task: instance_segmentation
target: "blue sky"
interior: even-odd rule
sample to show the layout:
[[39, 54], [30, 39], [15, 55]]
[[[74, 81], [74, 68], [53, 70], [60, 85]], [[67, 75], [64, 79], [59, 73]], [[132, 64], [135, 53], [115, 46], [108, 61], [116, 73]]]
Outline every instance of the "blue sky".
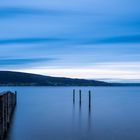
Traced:
[[30, 0], [5, 0], [0, 2], [0, 70], [7, 70], [29, 72], [42, 74], [56, 76], [61, 76], [78, 78], [96, 79], [110, 81], [117, 81], [140, 82], [140, 7], [139, 9], [140, 1], [138, 0], [105, 0], [107, 1], [99, 0], [73, 0], [69, 1], [63, 0], [53, 0], [49, 1], [43, 0], [38, 1]]

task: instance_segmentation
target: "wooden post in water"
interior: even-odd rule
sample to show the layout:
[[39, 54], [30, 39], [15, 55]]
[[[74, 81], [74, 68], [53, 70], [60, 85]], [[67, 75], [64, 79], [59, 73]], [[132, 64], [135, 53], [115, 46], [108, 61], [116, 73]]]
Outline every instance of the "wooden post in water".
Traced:
[[89, 101], [88, 114], [88, 131], [92, 130], [91, 129], [91, 91], [89, 89], [89, 96], [88, 94]]
[[17, 91], [15, 91], [15, 103], [14, 103], [16, 106], [17, 102]]
[[81, 90], [79, 90], [79, 103], [81, 107]]
[[9, 125], [11, 121], [12, 113], [14, 110], [16, 100], [15, 95], [15, 94], [9, 91], [5, 92], [0, 93], [0, 140], [3, 140], [6, 134], [7, 134], [8, 128]]
[[89, 89], [89, 110], [91, 107], [91, 91]]
[[75, 89], [73, 89], [73, 105], [75, 102]]

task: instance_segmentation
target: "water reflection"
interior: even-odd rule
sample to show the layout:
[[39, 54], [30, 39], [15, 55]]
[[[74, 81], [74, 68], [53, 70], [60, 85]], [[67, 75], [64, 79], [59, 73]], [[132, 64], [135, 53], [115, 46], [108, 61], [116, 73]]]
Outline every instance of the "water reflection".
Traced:
[[89, 91], [89, 100], [88, 113], [88, 131], [90, 131], [91, 127], [91, 106], [92, 108], [91, 101], [91, 91]]
[[88, 131], [90, 131], [91, 127], [91, 103], [88, 108]]
[[81, 98], [82, 98], [81, 94], [81, 90], [79, 90], [79, 129], [81, 130], [82, 121], [82, 117], [81, 106]]

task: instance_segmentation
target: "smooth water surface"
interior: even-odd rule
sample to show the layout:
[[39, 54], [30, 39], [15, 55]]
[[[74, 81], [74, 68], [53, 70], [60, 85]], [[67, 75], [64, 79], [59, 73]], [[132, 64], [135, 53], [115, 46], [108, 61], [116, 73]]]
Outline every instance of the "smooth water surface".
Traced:
[[[18, 102], [14, 113], [12, 122], [8, 136], [7, 140], [140, 140], [140, 87], [1, 87], [1, 91], [6, 90], [18, 91]], [[92, 90], [92, 102], [91, 109], [89, 109], [88, 104], [88, 90]], [[74, 104], [73, 102], [72, 89], [76, 89], [76, 100]], [[79, 103], [79, 89], [83, 90], [82, 91], [82, 102], [80, 107]]]

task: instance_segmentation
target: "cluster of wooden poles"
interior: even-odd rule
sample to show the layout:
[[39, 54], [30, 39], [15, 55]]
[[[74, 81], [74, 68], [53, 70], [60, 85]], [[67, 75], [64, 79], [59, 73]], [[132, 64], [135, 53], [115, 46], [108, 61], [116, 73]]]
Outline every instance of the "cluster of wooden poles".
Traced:
[[[81, 89], [77, 91], [74, 89], [73, 90], [73, 104], [74, 110], [75, 112], [75, 107], [77, 96], [78, 98], [78, 100], [77, 100], [79, 103], [79, 116], [80, 126], [81, 124], [81, 116], [82, 102], [85, 100], [82, 100], [82, 96], [83, 98], [82, 94], [82, 90]], [[88, 105], [88, 121], [87, 125], [88, 127], [88, 131], [92, 130], [91, 129], [92, 124], [91, 126], [92, 122], [91, 121], [91, 116], [92, 102], [91, 90], [89, 90], [87, 96], [88, 94], [88, 103], [87, 101]]]
[[11, 119], [15, 106], [16, 106], [17, 95], [16, 91], [15, 93], [8, 91], [6, 92], [4, 92], [0, 93], [0, 140], [3, 140], [7, 133], [9, 125], [10, 125]]
[[[89, 89], [88, 94], [88, 104], [90, 110], [91, 107], [91, 91]], [[80, 89], [79, 92], [79, 103], [81, 107], [82, 99], [82, 93], [81, 95], [82, 91]], [[75, 97], [76, 91], [77, 90], [73, 89], [73, 103], [75, 103]]]

